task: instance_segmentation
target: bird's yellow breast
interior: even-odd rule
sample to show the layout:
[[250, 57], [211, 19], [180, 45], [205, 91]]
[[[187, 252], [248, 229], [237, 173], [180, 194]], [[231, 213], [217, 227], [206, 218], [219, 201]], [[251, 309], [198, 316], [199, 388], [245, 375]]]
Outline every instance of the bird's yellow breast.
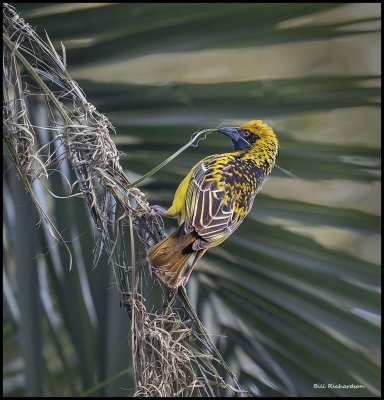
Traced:
[[205, 161], [208, 156], [195, 165], [188, 174], [183, 180], [178, 187], [175, 193], [173, 202], [171, 207], [167, 210], [166, 215], [173, 217], [178, 217], [178, 221], [179, 223], [185, 219], [185, 203], [187, 190], [193, 173], [198, 166]]

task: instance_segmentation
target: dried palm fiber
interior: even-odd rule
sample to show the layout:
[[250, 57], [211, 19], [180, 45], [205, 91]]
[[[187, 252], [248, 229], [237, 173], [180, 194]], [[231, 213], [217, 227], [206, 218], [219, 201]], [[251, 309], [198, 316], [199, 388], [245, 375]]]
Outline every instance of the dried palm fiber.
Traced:
[[[17, 13], [14, 7], [5, 3], [3, 9], [3, 122], [4, 142], [24, 186], [31, 196], [42, 218], [48, 225], [53, 235], [69, 248], [35, 194], [33, 183], [38, 180], [48, 188], [52, 175], [57, 173], [68, 183], [67, 201], [76, 196], [84, 197], [95, 225], [96, 238], [94, 264], [99, 260], [102, 249], [106, 252], [116, 285], [121, 292], [121, 303], [131, 317], [133, 368], [137, 396], [218, 396], [228, 389], [233, 393], [242, 393], [236, 380], [237, 389], [226, 383], [216, 369], [226, 366], [220, 355], [212, 356], [213, 345], [190, 306], [184, 291], [184, 298], [174, 296], [164, 310], [160, 301], [148, 305], [143, 295], [143, 288], [154, 284], [145, 260], [146, 250], [165, 236], [161, 218], [150, 213], [150, 206], [144, 194], [136, 187], [131, 186], [120, 164], [119, 153], [109, 134], [115, 130], [107, 118], [88, 102], [83, 92], [67, 71], [65, 49], [62, 45], [62, 57], [55, 49], [48, 36], [45, 41]], [[48, 117], [45, 126], [36, 125], [30, 111], [32, 101], [38, 102]], [[177, 299], [193, 318], [186, 319], [182, 308], [177, 306]], [[75, 178], [68, 172], [68, 165], [73, 170]], [[162, 285], [156, 279], [154, 285]]]

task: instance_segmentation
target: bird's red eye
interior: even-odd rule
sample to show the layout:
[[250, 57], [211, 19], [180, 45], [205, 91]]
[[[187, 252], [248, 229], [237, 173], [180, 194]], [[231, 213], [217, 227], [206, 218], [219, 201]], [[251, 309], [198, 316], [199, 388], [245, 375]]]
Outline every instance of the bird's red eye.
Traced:
[[244, 137], [247, 137], [245, 138], [250, 137], [251, 133], [252, 132], [246, 131], [244, 131]]

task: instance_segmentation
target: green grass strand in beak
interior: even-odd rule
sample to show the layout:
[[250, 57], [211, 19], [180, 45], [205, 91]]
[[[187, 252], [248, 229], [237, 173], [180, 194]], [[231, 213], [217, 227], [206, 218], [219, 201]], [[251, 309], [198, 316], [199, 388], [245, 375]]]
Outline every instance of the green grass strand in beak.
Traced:
[[216, 131], [217, 131], [217, 128], [213, 128], [211, 129], [207, 129], [197, 132], [189, 142], [165, 160], [136, 181], [127, 186], [127, 189], [134, 187], [157, 172], [170, 162], [181, 153], [184, 151], [194, 143], [199, 136]]

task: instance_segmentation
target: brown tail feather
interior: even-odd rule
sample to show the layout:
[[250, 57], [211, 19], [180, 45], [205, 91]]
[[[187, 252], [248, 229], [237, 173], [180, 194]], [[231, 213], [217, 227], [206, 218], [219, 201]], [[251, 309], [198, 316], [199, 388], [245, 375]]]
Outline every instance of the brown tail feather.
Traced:
[[174, 288], [187, 262], [193, 253], [191, 244], [198, 238], [192, 234], [185, 234], [183, 229], [185, 224], [182, 224], [179, 228], [168, 237], [150, 248], [147, 254], [148, 261], [160, 279], [170, 287]]

